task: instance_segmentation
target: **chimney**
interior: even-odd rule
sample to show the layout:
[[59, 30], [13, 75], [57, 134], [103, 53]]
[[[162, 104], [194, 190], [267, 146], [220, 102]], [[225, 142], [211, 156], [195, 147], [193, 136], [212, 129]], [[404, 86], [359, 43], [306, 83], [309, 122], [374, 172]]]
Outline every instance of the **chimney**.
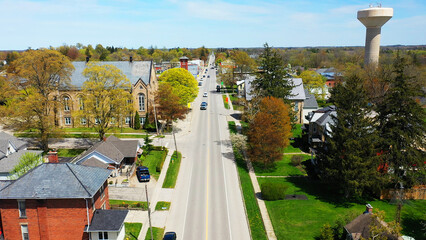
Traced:
[[86, 56], [86, 63], [88, 63], [90, 58], [89, 56]]
[[48, 155], [48, 162], [51, 163], [59, 163], [58, 156], [56, 151], [49, 151], [47, 155]]
[[134, 62], [133, 61], [133, 57], [131, 55], [129, 59], [130, 63]]
[[373, 208], [370, 204], [366, 204], [366, 209], [364, 213], [365, 214], [372, 213], [373, 212]]

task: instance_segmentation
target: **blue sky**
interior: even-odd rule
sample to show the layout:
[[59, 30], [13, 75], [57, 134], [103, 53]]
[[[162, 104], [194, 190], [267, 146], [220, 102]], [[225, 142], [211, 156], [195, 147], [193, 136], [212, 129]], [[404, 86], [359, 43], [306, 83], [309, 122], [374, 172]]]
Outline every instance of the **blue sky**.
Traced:
[[[365, 39], [365, 28], [356, 18], [357, 10], [366, 8], [376, 1], [351, 0], [223, 0], [70, 0], [0, 0], [1, 23], [0, 28], [0, 50], [15, 50], [53, 46], [57, 47], [63, 44], [73, 45], [77, 43], [108, 46], [134, 48], [155, 46], [159, 48], [186, 47], [195, 48], [203, 45], [210, 48], [223, 47], [260, 47], [266, 42], [275, 47], [336, 46], [363, 46]], [[381, 45], [401, 44], [405, 45], [426, 44], [426, 0], [382, 0], [382, 7], [394, 7], [394, 17], [382, 27]]]

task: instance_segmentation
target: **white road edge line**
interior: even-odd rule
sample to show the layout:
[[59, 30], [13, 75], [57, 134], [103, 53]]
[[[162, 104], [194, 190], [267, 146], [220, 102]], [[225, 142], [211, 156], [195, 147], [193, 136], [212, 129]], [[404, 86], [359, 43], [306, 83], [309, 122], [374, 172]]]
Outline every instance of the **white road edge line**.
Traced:
[[182, 239], [186, 239], [184, 238], [186, 222], [188, 210], [189, 200], [189, 198], [191, 187], [193, 168], [193, 164], [191, 164], [190, 173], [190, 181], [188, 187], [188, 191], [186, 203], [186, 208], [183, 226], [182, 235]]
[[[232, 240], [232, 236], [230, 220], [229, 205], [228, 195], [227, 192], [226, 175], [226, 171], [225, 169], [223, 156], [221, 156], [223, 171], [225, 189], [226, 207], [227, 209], [228, 225], [230, 237], [230, 240]], [[222, 142], [220, 143], [221, 155], [223, 152], [222, 144], [223, 146], [220, 130], [219, 131], [219, 140]], [[220, 129], [220, 116], [219, 114], [217, 120], [218, 118], [219, 129]], [[224, 100], [220, 99], [221, 100], [223, 101]], [[225, 119], [226, 121], [226, 116]]]

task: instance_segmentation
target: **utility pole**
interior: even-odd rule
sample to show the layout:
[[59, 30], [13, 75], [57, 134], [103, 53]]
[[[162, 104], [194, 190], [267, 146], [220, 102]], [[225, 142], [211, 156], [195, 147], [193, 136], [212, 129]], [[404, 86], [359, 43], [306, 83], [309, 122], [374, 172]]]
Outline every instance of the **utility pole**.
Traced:
[[145, 183], [146, 196], [148, 209], [148, 213], [149, 221], [151, 236], [151, 240], [153, 240], [153, 234], [151, 221], [150, 210], [149, 202], [148, 197], [147, 184]]

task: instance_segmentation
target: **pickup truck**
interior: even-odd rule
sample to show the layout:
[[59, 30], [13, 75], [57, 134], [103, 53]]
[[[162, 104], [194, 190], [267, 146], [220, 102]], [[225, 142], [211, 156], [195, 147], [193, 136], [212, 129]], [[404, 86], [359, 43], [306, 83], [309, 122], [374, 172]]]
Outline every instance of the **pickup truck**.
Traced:
[[149, 182], [150, 180], [150, 175], [148, 167], [143, 166], [139, 166], [138, 168], [137, 166], [136, 173], [137, 177], [139, 182]]

